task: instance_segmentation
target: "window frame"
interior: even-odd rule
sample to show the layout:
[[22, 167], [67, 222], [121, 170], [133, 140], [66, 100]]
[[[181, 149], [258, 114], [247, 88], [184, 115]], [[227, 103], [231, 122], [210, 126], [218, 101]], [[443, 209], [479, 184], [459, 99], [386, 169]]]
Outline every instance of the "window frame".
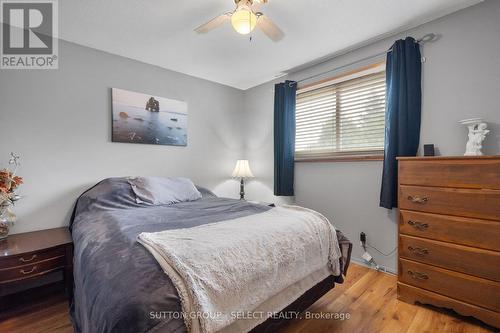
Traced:
[[[378, 73], [387, 71], [385, 69], [386, 61], [375, 63], [331, 77], [298, 87], [296, 94], [296, 96], [302, 93], [319, 89], [372, 74]], [[316, 156], [295, 158], [295, 162], [317, 162], [370, 161], [382, 161], [384, 158], [384, 149], [357, 151], [349, 151], [330, 153], [325, 154], [323, 157], [318, 155]], [[340, 117], [340, 111], [338, 106], [335, 111], [337, 120]]]

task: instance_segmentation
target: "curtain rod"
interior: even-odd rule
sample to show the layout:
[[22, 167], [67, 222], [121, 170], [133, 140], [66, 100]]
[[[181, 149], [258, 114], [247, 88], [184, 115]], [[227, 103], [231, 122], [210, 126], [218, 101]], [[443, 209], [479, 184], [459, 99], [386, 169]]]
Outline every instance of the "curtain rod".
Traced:
[[[337, 71], [368, 60], [383, 56], [384, 55], [392, 51], [392, 48], [389, 50], [372, 55], [355, 61], [341, 66], [334, 69], [301, 79], [295, 82], [299, 83], [310, 80], [328, 73]], [[437, 35], [433, 33], [429, 33], [418, 39], [416, 41], [418, 44], [423, 45], [428, 42], [435, 41], [437, 37]]]

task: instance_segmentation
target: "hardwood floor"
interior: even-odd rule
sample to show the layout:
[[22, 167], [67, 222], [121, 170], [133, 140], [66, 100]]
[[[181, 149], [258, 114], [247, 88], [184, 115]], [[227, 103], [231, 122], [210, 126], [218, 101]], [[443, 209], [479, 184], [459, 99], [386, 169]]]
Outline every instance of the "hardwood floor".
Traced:
[[[351, 316], [346, 320], [324, 319], [305, 319], [295, 320], [279, 333], [302, 333], [361, 332], [365, 333], [384, 332], [395, 333], [399, 332], [418, 333], [430, 332], [471, 333], [496, 332], [493, 328], [471, 318], [460, 317], [449, 311], [428, 306], [410, 305], [396, 300], [396, 276], [377, 272], [352, 263], [345, 283], [336, 287], [310, 307], [308, 313], [319, 315], [338, 313]], [[35, 333], [44, 332], [73, 333], [71, 322], [69, 318], [67, 302], [63, 296], [59, 294], [44, 302], [24, 310], [5, 315], [0, 320], [0, 332], [19, 333], [23, 332]]]
[[349, 320], [322, 320], [302, 319], [294, 321], [279, 333], [304, 333], [357, 332], [370, 333], [381, 332], [394, 333], [398, 332], [419, 333], [436, 333], [440, 332], [455, 333], [468, 333], [499, 332], [494, 329], [473, 318], [461, 317], [450, 311], [429, 306], [413, 305], [398, 301], [396, 297], [396, 276], [378, 272], [353, 263], [349, 268], [348, 275], [344, 284], [335, 286], [335, 288], [310, 307], [308, 311], [318, 313], [342, 313], [351, 315]]
[[17, 333], [74, 333], [68, 312], [69, 310], [67, 298], [61, 291], [45, 301], [27, 305], [22, 309], [16, 308], [12, 311], [1, 315], [0, 320], [0, 332]]

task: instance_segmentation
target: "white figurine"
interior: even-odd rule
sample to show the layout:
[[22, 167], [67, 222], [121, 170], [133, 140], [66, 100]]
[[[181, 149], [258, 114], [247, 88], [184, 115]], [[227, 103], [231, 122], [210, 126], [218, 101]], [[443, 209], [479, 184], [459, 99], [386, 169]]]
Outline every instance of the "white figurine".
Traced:
[[468, 136], [468, 141], [466, 145], [466, 149], [465, 156], [479, 156], [484, 154], [481, 151], [482, 143], [486, 136], [490, 132], [487, 128], [487, 123], [484, 123], [481, 118], [475, 118], [473, 119], [469, 119], [461, 120], [460, 123], [467, 126], [469, 131]]

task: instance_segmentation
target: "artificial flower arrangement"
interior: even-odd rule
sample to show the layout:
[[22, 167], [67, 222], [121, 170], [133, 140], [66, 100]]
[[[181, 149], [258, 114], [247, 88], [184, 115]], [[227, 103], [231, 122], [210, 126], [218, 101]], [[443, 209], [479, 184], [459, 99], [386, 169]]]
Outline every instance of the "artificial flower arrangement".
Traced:
[[14, 166], [14, 170], [6, 169], [0, 170], [0, 239], [7, 237], [11, 224], [17, 219], [11, 208], [15, 202], [21, 198], [16, 192], [17, 188], [23, 183], [23, 179], [15, 174], [19, 165], [19, 156], [11, 152], [11, 157], [8, 164]]

